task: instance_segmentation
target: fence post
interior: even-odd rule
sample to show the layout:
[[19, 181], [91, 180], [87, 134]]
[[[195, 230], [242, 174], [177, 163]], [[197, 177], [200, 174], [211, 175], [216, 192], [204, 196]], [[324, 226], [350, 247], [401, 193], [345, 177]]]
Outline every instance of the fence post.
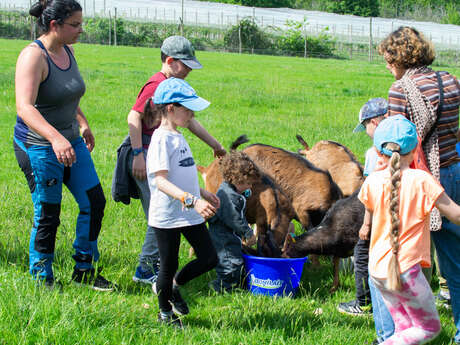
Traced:
[[87, 15], [87, 13], [86, 0], [84, 0], [84, 15]]
[[372, 60], [372, 52], [373, 46], [372, 29], [372, 17], [370, 17], [369, 20], [369, 62], [373, 61]]
[[353, 28], [352, 25], [353, 24], [350, 24], [349, 27], [349, 36], [350, 52], [350, 59], [352, 59], [353, 51], [352, 33]]
[[93, 0], [93, 17], [96, 17], [95, 4], [95, 0]]
[[103, 5], [104, 6], [103, 9], [104, 17], [106, 14], [106, 0], [104, 0]]
[[241, 30], [241, 26], [239, 20], [238, 22], [238, 31], [239, 47], [239, 54], [243, 53], [242, 52], [242, 43]]
[[109, 26], [109, 47], [111, 44], [111, 32], [112, 28], [111, 23], [111, 12], [109, 9], [108, 13], [108, 17], [109, 23], [108, 28]]
[[117, 30], [116, 26], [117, 18], [117, 9], [115, 6], [114, 12], [115, 10], [114, 15], [114, 45], [117, 46]]

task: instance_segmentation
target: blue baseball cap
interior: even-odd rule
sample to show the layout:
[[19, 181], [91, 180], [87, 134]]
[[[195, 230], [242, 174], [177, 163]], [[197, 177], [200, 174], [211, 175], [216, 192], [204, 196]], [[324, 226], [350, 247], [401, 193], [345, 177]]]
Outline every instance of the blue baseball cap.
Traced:
[[182, 79], [176, 78], [168, 78], [159, 84], [154, 94], [153, 100], [154, 104], [163, 104], [178, 103], [187, 108], [193, 111], [200, 111], [206, 108], [210, 105], [210, 102], [198, 96], [195, 91], [187, 82]]
[[359, 114], [359, 123], [353, 131], [354, 133], [364, 131], [366, 127], [362, 124], [366, 120], [386, 114], [388, 109], [388, 103], [386, 99], [382, 98], [373, 98], [368, 101], [361, 108]]
[[391, 156], [393, 152], [383, 147], [387, 143], [397, 143], [400, 147], [400, 154], [404, 155], [412, 151], [417, 145], [418, 141], [416, 128], [415, 124], [402, 115], [398, 114], [387, 118], [380, 122], [375, 131], [374, 136], [374, 145], [380, 153]]

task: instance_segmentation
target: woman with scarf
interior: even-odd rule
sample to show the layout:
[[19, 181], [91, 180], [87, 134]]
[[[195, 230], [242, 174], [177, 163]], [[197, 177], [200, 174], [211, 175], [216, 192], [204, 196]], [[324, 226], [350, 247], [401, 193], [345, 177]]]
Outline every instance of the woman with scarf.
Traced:
[[[422, 142], [422, 146], [432, 175], [441, 183], [449, 197], [459, 204], [460, 200], [460, 167], [458, 163], [460, 159], [456, 151], [460, 98], [460, 85], [456, 77], [446, 72], [436, 72], [428, 67], [435, 60], [435, 51], [432, 43], [414, 28], [406, 27], [400, 27], [381, 42], [379, 46], [379, 52], [386, 61], [388, 70], [392, 73], [396, 80], [392, 85], [389, 91], [389, 103], [388, 116], [402, 114], [416, 124], [417, 132]], [[441, 217], [438, 210], [434, 209], [431, 215], [430, 225], [432, 238], [436, 248], [441, 274], [446, 279], [450, 291], [453, 315], [457, 331], [454, 340], [455, 345], [460, 343], [460, 227]]]

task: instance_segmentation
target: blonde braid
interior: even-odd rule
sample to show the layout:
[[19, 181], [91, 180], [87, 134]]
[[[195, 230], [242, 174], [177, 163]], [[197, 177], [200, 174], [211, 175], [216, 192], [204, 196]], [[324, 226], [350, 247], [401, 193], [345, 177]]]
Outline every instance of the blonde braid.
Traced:
[[401, 287], [400, 272], [398, 260], [399, 242], [399, 228], [400, 224], [399, 213], [399, 192], [401, 180], [399, 145], [392, 143], [387, 143], [386, 148], [393, 152], [390, 161], [391, 183], [390, 205], [391, 227], [390, 239], [392, 248], [392, 256], [391, 256], [388, 268], [388, 288], [391, 290], [399, 290]]

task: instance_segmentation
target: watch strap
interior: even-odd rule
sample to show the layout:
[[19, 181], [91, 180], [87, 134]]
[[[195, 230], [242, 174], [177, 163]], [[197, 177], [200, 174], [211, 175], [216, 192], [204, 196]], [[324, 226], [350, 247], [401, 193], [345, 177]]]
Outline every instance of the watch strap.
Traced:
[[136, 156], [143, 152], [143, 148], [141, 147], [139, 148], [132, 148], [133, 155]]

